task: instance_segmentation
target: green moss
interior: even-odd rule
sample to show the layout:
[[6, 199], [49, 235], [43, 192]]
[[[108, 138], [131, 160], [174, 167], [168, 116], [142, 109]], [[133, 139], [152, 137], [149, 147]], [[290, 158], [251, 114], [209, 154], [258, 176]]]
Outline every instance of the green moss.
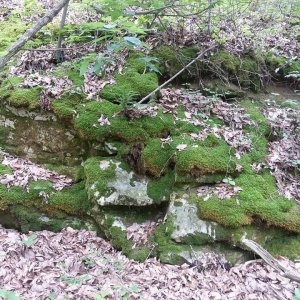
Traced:
[[106, 85], [102, 90], [100, 94], [102, 98], [107, 100], [119, 102], [123, 99], [124, 95], [132, 95], [130, 100], [135, 100], [143, 97], [149, 94], [158, 87], [158, 80], [157, 76], [154, 72], [141, 74], [134, 69], [128, 67], [123, 74], [115, 74], [116, 83], [112, 85]]
[[82, 166], [71, 166], [61, 165], [47, 164], [43, 164], [43, 168], [44, 167], [50, 170], [66, 176], [72, 179], [74, 182], [78, 182], [83, 180], [84, 179], [83, 168]]
[[300, 258], [300, 236], [295, 234], [285, 234], [285, 236], [281, 236], [278, 238], [273, 239], [265, 245], [266, 250], [270, 252], [273, 255], [280, 255], [286, 257], [290, 259], [295, 260]]
[[40, 89], [38, 88], [24, 89], [19, 88], [14, 90], [10, 91], [8, 97], [5, 99], [8, 104], [17, 108], [26, 108], [30, 110], [35, 110], [40, 108], [40, 102], [39, 98], [40, 94]]
[[253, 120], [258, 125], [255, 127], [251, 126], [246, 128], [249, 132], [255, 132], [260, 135], [266, 136], [266, 137], [270, 135], [270, 130], [271, 132], [270, 126], [268, 121], [261, 111], [262, 109], [262, 103], [261, 103], [257, 101], [245, 100], [240, 103], [240, 105], [246, 109], [246, 111], [250, 116], [251, 120]]
[[250, 88], [250, 90], [254, 92], [258, 92], [260, 89], [260, 81], [259, 72], [260, 74], [259, 66], [256, 60], [252, 57], [247, 56], [242, 58], [242, 62], [238, 73], [238, 79], [241, 86], [246, 88]]
[[[95, 140], [102, 141], [113, 138], [119, 140], [129, 142], [145, 141], [151, 137], [160, 136], [170, 130], [173, 126], [172, 117], [169, 115], [165, 115], [161, 112], [155, 117], [150, 117], [146, 116], [136, 120], [130, 121], [123, 114], [119, 113], [121, 110], [121, 106], [105, 101], [99, 102], [93, 101], [83, 106], [78, 110], [79, 114], [78, 118], [75, 119], [75, 127], [83, 138], [90, 140]], [[100, 126], [98, 120], [102, 115], [109, 119], [110, 124]]]
[[100, 126], [98, 123], [98, 119], [103, 115], [110, 120], [114, 114], [120, 111], [122, 109], [117, 105], [113, 104], [107, 101], [99, 102], [93, 101], [81, 106], [78, 111], [79, 113], [78, 117], [75, 120], [75, 129], [79, 130], [80, 135], [85, 139], [96, 140], [101, 140], [109, 136], [111, 130], [109, 125]]
[[178, 151], [176, 155], [176, 163], [175, 170], [177, 174], [188, 173], [197, 176], [215, 174], [223, 173], [228, 174], [235, 172], [235, 160], [233, 150], [223, 141], [219, 139], [213, 135], [209, 135], [205, 141], [201, 142], [193, 142], [189, 139], [185, 139], [179, 138], [173, 140], [179, 144], [185, 144], [188, 146], [182, 151]]
[[[198, 48], [194, 46], [182, 48], [179, 48], [174, 46], [170, 47], [170, 46], [163, 45], [153, 51], [151, 55], [159, 59], [160, 63], [160, 69], [163, 75], [170, 77], [177, 73], [179, 71], [193, 59], [197, 57], [198, 52]], [[180, 78], [185, 80], [191, 78], [197, 77], [198, 71], [203, 66], [199, 63], [197, 63], [182, 74], [181, 73]]]
[[79, 94], [75, 94], [73, 95], [65, 95], [60, 99], [54, 99], [51, 103], [53, 112], [58, 116], [58, 118], [64, 121], [72, 121], [75, 116], [77, 107], [81, 104], [85, 104], [86, 100], [83, 95]]
[[9, 166], [3, 165], [0, 163], [0, 176], [3, 175], [8, 174], [12, 174], [12, 170]]
[[81, 183], [73, 184], [70, 188], [65, 188], [61, 191], [54, 193], [50, 195], [47, 207], [45, 209], [50, 212], [54, 210], [59, 210], [67, 213], [73, 215], [77, 215], [79, 216], [86, 215], [91, 207], [91, 203], [88, 199], [87, 194], [85, 190], [85, 186], [84, 182], [79, 182]]
[[7, 139], [11, 131], [12, 130], [8, 127], [1, 127], [0, 125], [0, 146], [3, 150], [4, 149], [7, 142]]
[[149, 141], [149, 142], [143, 150], [142, 153], [142, 161], [146, 171], [150, 174], [156, 177], [159, 177], [167, 171], [169, 163], [171, 162], [171, 160], [175, 153], [174, 152], [174, 148], [169, 144], [165, 144], [162, 149], [162, 143], [160, 139], [153, 139]]
[[21, 77], [17, 76], [11, 76], [3, 80], [3, 82], [1, 84], [1, 90], [2, 88], [4, 92], [5, 89], [13, 89], [17, 87], [23, 80]]
[[13, 218], [16, 224], [15, 225], [18, 229], [25, 233], [30, 231], [34, 231], [49, 230], [54, 232], [58, 232], [67, 227], [71, 227], [75, 229], [88, 229], [88, 227], [84, 221], [77, 219], [71, 218], [67, 215], [63, 213], [57, 214], [55, 218], [50, 218], [46, 215], [34, 208], [30, 208], [22, 206], [13, 206], [10, 211]]
[[156, 246], [154, 250], [155, 255], [159, 257], [162, 262], [164, 262], [174, 264], [179, 264], [183, 263], [182, 258], [178, 255], [181, 249], [171, 238], [171, 235], [174, 229], [172, 218], [168, 218], [166, 222], [157, 226], [153, 237], [153, 241], [155, 242]]
[[222, 50], [217, 52], [211, 57], [210, 61], [217, 66], [223, 70], [228, 73], [229, 80], [245, 88], [247, 88], [255, 92], [259, 91], [260, 87], [260, 81], [259, 72], [260, 74], [259, 66], [255, 58], [250, 56], [245, 56], [240, 58], [226, 51]]
[[287, 59], [283, 57], [277, 56], [271, 53], [268, 53], [264, 58], [266, 64], [273, 74], [276, 75], [275, 70], [278, 69], [277, 75], [278, 73], [281, 77], [284, 76], [284, 71], [283, 71], [287, 61]]
[[55, 69], [52, 72], [54, 76], [59, 78], [68, 77], [73, 83], [73, 85], [78, 86], [83, 86], [84, 82], [84, 77], [80, 75], [80, 71], [78, 66], [69, 62], [64, 62]]
[[34, 201], [40, 202], [41, 200], [39, 196], [39, 190], [37, 189], [30, 189], [29, 192], [28, 192], [24, 190], [20, 187], [13, 186], [8, 190], [6, 186], [1, 184], [0, 187], [0, 209], [4, 210], [8, 208], [11, 205], [15, 204], [19, 204], [27, 206], [31, 205]]
[[300, 221], [297, 215], [300, 210], [293, 202], [285, 198], [278, 193], [274, 177], [270, 175], [267, 170], [262, 174], [250, 173], [244, 173], [235, 179], [235, 184], [243, 189], [237, 196], [227, 200], [219, 200], [216, 196], [206, 201], [202, 200], [198, 201], [199, 214], [200, 218], [212, 220], [217, 222], [222, 225], [236, 228], [243, 225], [248, 225], [254, 223], [258, 220], [261, 220], [269, 226], [273, 225], [294, 232], [300, 232]]
[[150, 254], [151, 250], [150, 250], [146, 247], [141, 247], [133, 248], [133, 242], [127, 239], [126, 234], [127, 233], [120, 228], [115, 226], [112, 226], [110, 230], [111, 240], [111, 244], [117, 249], [122, 250], [123, 253], [131, 259], [133, 259], [139, 261], [144, 261]]
[[288, 74], [297, 72], [300, 73], [300, 60], [296, 60], [291, 62], [290, 62], [285, 70], [284, 69], [285, 75], [289, 75]]
[[228, 75], [236, 75], [238, 72], [241, 63], [240, 59], [236, 56], [226, 51], [222, 50], [217, 52], [210, 58], [211, 62], [217, 65], [230, 74]]
[[4, 22], [0, 22], [0, 56], [1, 56], [5, 55], [6, 51], [12, 43], [16, 41], [25, 31], [28, 27], [28, 25], [24, 23], [21, 19], [22, 18], [11, 17], [8, 21]]
[[[105, 194], [107, 191], [107, 183], [115, 178], [115, 174], [116, 164], [112, 162], [109, 158], [103, 158], [93, 157], [86, 160], [84, 166], [84, 172], [86, 180], [86, 188], [88, 195], [89, 199], [94, 199], [95, 195], [98, 194], [97, 198], [98, 197]], [[108, 167], [104, 170], [100, 170], [100, 163], [103, 159], [109, 163]]]
[[147, 187], [147, 190], [148, 196], [156, 202], [160, 203], [163, 199], [167, 199], [165, 200], [169, 201], [170, 195], [173, 189], [175, 179], [174, 172], [168, 172], [167, 174], [159, 179], [154, 180], [150, 181]]

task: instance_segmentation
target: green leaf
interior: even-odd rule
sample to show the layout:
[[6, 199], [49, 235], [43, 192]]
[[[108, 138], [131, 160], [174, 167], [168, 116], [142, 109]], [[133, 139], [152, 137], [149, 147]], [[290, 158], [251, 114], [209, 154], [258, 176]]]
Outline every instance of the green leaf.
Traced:
[[161, 73], [157, 67], [153, 64], [148, 64], [147, 66], [150, 72], [152, 71], [157, 73], [160, 74], [161, 74]]
[[95, 300], [102, 300], [106, 299], [106, 297], [110, 295], [110, 292], [106, 291], [108, 290], [102, 289], [101, 289], [99, 294], [96, 295]]
[[103, 28], [108, 29], [112, 29], [116, 27], [118, 25], [114, 24], [105, 24], [103, 27]]
[[82, 76], [87, 72], [89, 64], [90, 64], [91, 60], [92, 59], [89, 58], [82, 60], [80, 64], [80, 76]]
[[300, 289], [296, 288], [295, 291], [295, 295], [294, 300], [300, 300]]
[[57, 296], [55, 292], [51, 292], [48, 297], [49, 300], [54, 300], [58, 297]]
[[5, 298], [3, 299], [14, 300], [21, 300], [21, 298], [12, 291], [11, 291], [4, 289], [0, 289], [0, 297]]
[[24, 240], [22, 241], [24, 245], [25, 244], [27, 247], [30, 247], [35, 244], [37, 240], [37, 235], [35, 234], [33, 234], [29, 236], [27, 240]]
[[130, 288], [131, 292], [136, 293], [140, 292], [140, 289], [138, 285], [134, 284], [133, 285], [132, 284]]
[[124, 40], [131, 45], [136, 46], [140, 46], [142, 44], [141, 40], [135, 37], [126, 36], [125, 35]]

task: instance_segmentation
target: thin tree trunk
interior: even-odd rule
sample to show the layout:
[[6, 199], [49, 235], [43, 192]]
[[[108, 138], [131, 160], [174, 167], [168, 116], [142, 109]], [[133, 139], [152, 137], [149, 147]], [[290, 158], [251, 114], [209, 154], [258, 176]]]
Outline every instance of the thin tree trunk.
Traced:
[[62, 38], [63, 40], [62, 31], [63, 30], [65, 23], [67, 14], [69, 2], [71, 0], [68, 0], [64, 8], [60, 24], [60, 33], [57, 44], [56, 58], [57, 62], [62, 62], [63, 60], [63, 50], [61, 50], [62, 46]]
[[22, 37], [18, 40], [7, 50], [7, 54], [0, 58], [0, 70], [4, 67], [6, 63], [8, 63], [10, 59], [18, 53], [27, 41], [31, 39], [40, 29], [52, 21], [53, 19], [69, 1], [70, 0], [60, 0], [55, 6], [54, 8], [49, 11], [32, 27], [24, 33]]
[[208, 33], [211, 34], [212, 32], [212, 9], [211, 4], [212, 6], [212, 0], [208, 0], [209, 7], [208, 16]]

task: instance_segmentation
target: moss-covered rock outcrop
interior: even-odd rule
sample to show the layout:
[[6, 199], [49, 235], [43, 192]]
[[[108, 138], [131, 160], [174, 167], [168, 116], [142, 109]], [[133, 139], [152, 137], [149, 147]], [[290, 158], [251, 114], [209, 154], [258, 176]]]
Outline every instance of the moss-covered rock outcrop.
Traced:
[[174, 177], [169, 176], [164, 178], [153, 180], [149, 179], [144, 176], [138, 176], [120, 161], [114, 159], [104, 158], [89, 158], [85, 163], [84, 169], [86, 180], [86, 189], [87, 189], [90, 201], [100, 206], [120, 205], [127, 206], [143, 206], [155, 204], [159, 204], [165, 201], [169, 201], [170, 194], [173, 185]]

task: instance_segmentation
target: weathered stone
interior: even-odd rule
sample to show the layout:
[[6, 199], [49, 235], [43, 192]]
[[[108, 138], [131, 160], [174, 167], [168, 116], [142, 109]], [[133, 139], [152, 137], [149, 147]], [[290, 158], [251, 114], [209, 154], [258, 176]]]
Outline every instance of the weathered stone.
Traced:
[[[103, 159], [91, 158], [85, 164], [85, 170], [87, 186], [90, 200], [101, 206], [114, 205], [139, 206], [144, 206], [161, 203], [169, 200], [168, 194], [164, 192], [167, 187], [163, 187], [161, 193], [161, 197], [157, 196], [155, 189], [151, 180], [145, 176], [138, 176], [132, 171], [127, 170], [120, 162], [114, 159]], [[157, 179], [154, 183], [157, 183], [157, 189], [161, 188]], [[151, 197], [151, 191], [155, 196]]]
[[79, 164], [82, 160], [82, 158], [87, 151], [87, 144], [78, 138], [74, 130], [66, 127], [62, 124], [55, 121], [55, 116], [51, 114], [28, 111], [24, 109], [6, 108], [2, 107], [0, 110], [0, 131], [1, 135], [0, 142], [0, 146], [10, 153], [26, 158], [39, 163], [59, 163], [69, 165]]

